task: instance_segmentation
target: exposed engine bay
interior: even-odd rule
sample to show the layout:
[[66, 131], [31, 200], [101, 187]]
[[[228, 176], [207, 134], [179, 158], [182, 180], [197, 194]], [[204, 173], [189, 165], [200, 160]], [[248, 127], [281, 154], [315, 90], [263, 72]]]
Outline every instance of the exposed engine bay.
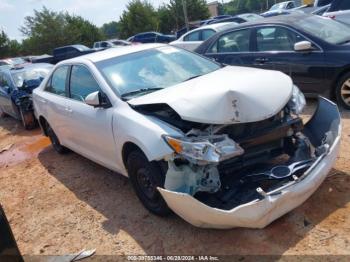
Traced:
[[230, 210], [245, 203], [262, 198], [268, 193], [282, 187], [290, 182], [299, 180], [307, 169], [311, 167], [323, 154], [327, 153], [330, 144], [329, 139], [330, 133], [326, 133], [322, 139], [322, 143], [312, 143], [313, 138], [308, 138], [308, 131], [304, 129], [303, 121], [298, 115], [294, 114], [288, 105], [282, 111], [270, 118], [259, 122], [225, 125], [214, 125], [198, 126], [189, 130], [183, 125], [182, 129], [186, 130], [185, 137], [177, 138], [164, 136], [165, 141], [174, 149], [175, 153], [168, 161], [168, 169], [166, 175], [164, 188], [171, 191], [189, 194], [206, 205], [224, 210]]

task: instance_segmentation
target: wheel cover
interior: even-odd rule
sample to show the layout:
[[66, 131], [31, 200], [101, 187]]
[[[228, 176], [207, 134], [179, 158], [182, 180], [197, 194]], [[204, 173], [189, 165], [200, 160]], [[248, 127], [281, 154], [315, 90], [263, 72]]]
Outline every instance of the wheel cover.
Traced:
[[350, 106], [350, 79], [347, 79], [343, 84], [340, 91], [341, 95], [341, 97], [343, 101], [346, 105]]
[[142, 192], [149, 200], [154, 201], [156, 196], [156, 187], [152, 179], [148, 169], [144, 168], [142, 168], [137, 171], [137, 180], [139, 187]]

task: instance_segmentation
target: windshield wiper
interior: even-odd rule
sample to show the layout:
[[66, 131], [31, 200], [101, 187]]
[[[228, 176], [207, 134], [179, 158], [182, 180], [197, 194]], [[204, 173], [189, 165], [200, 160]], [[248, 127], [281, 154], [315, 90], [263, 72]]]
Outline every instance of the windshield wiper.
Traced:
[[163, 89], [163, 87], [151, 87], [149, 88], [143, 88], [128, 92], [121, 95], [121, 98], [124, 100], [126, 100], [127, 97], [133, 96], [139, 94], [151, 92]]
[[203, 75], [201, 74], [197, 75], [195, 75], [184, 80], [183, 82], [189, 81], [189, 80], [200, 77], [201, 76]]

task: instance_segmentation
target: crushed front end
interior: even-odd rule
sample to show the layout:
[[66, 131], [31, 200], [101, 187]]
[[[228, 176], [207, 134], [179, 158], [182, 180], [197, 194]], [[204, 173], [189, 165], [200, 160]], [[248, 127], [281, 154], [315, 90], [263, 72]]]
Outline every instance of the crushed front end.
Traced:
[[[174, 151], [173, 155], [167, 158], [168, 168], [166, 175], [164, 188], [158, 188], [164, 199], [172, 210], [188, 222], [198, 227], [221, 228], [243, 227], [262, 228], [281, 216], [303, 203], [321, 184], [336, 160], [340, 144], [341, 126], [340, 114], [336, 105], [328, 100], [320, 97], [317, 109], [309, 122], [305, 126], [299, 115], [305, 101], [292, 100], [279, 113], [265, 120], [249, 123], [240, 123], [221, 125], [199, 125], [189, 129], [183, 126], [182, 131], [186, 130], [184, 137], [174, 137], [164, 136], [163, 138]], [[299, 99], [296, 94], [294, 98]]]

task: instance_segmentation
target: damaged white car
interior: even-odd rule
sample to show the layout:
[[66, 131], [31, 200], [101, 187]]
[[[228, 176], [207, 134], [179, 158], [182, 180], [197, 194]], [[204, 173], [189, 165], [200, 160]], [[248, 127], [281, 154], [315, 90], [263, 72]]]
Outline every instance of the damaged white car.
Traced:
[[172, 210], [188, 222], [198, 227], [220, 228], [243, 227], [262, 228], [304, 202], [322, 183], [335, 161], [339, 150], [341, 127], [340, 117], [336, 104], [320, 97], [318, 108], [309, 122], [304, 125], [299, 115], [305, 106], [305, 98], [288, 76], [280, 72], [241, 67], [224, 66], [182, 49], [165, 45], [152, 44], [112, 49], [79, 57], [61, 62], [34, 92], [35, 113], [45, 135], [49, 136], [55, 149], [62, 154], [68, 148], [98, 163], [129, 177], [137, 195], [146, 208], [155, 214], [164, 215]]

